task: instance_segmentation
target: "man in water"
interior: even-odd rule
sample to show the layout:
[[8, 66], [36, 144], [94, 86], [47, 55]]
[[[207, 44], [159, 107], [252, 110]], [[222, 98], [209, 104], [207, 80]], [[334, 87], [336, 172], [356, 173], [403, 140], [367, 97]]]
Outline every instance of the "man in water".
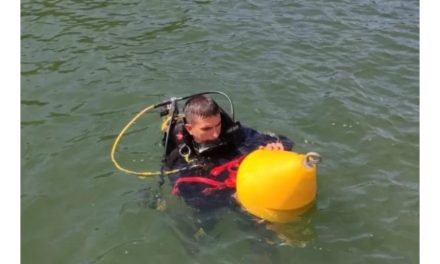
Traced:
[[278, 264], [279, 256], [271, 244], [277, 241], [284, 244], [284, 239], [280, 240], [276, 234], [262, 225], [252, 216], [239, 210], [239, 205], [235, 197], [235, 174], [242, 159], [251, 152], [257, 149], [280, 150], [291, 150], [294, 144], [290, 139], [279, 135], [262, 133], [233, 121], [217, 104], [211, 97], [204, 95], [197, 95], [188, 99], [184, 107], [184, 118], [181, 122], [176, 124], [170, 133], [171, 147], [166, 149], [165, 170], [184, 169], [168, 177], [173, 185], [173, 193], [183, 198], [184, 202], [195, 209], [196, 231], [192, 227], [192, 222], [181, 216], [177, 217], [176, 225], [182, 230], [198, 240], [207, 237], [205, 232], [211, 232], [216, 225], [224, 216], [224, 211], [215, 209], [228, 208], [239, 213], [235, 220], [242, 230], [247, 230], [252, 233], [256, 232], [261, 239], [250, 240], [250, 245], [256, 253], [256, 259], [265, 259], [269, 258]]
[[173, 192], [183, 198], [185, 202], [198, 210], [203, 211], [229, 205], [237, 205], [234, 197], [235, 189], [235, 173], [242, 158], [253, 150], [260, 148], [271, 150], [291, 150], [294, 143], [285, 137], [272, 134], [266, 134], [247, 127], [241, 126], [239, 122], [234, 122], [218, 105], [212, 98], [206, 95], [197, 95], [188, 99], [184, 107], [184, 118], [182, 124], [177, 124], [171, 135], [174, 149], [168, 151], [165, 160], [165, 168], [168, 170], [172, 169], [187, 168], [169, 177], [173, 187]]

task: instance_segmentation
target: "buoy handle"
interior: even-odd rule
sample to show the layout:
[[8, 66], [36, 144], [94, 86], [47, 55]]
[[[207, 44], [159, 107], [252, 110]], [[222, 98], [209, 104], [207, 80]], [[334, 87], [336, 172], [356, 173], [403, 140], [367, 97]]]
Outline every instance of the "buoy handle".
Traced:
[[305, 162], [306, 166], [311, 167], [312, 167], [321, 162], [322, 159], [321, 158], [320, 154], [319, 154], [315, 152], [308, 152], [305, 156]]

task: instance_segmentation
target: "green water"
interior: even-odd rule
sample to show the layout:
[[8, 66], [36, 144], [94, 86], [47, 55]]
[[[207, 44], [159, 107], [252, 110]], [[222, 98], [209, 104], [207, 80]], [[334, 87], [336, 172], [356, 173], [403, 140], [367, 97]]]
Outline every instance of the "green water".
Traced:
[[[146, 1], [132, 0], [110, 1], [50, 0], [36, 1], [22, 0], [21, 6], [21, 258], [23, 263], [382, 263], [418, 263], [419, 254], [419, 1], [341, 1], [257, 1]], [[218, 223], [206, 235], [196, 236], [197, 219], [183, 203], [170, 194], [170, 186], [166, 183], [160, 192], [166, 204], [165, 211], [152, 209], [153, 196], [158, 190], [158, 178], [141, 179], [116, 171], [108, 155], [114, 138], [126, 122], [140, 109], [173, 96], [181, 96], [208, 90], [220, 90], [229, 94], [236, 105], [236, 119], [259, 130], [283, 134], [293, 139], [299, 152], [317, 151], [324, 157], [318, 173], [318, 196], [315, 207], [296, 223], [276, 227], [278, 233], [290, 240], [291, 244], [274, 243], [260, 230], [244, 223], [237, 212], [226, 210], [219, 212]], [[163, 149], [160, 145], [159, 118], [157, 114], [147, 114], [125, 139], [118, 154], [121, 163], [135, 169], [158, 169]]]

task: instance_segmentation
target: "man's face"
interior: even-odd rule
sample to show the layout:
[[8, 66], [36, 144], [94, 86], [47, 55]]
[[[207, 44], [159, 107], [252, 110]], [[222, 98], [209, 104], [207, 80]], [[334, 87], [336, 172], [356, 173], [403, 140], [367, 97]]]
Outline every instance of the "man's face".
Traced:
[[194, 138], [195, 142], [199, 143], [206, 143], [217, 140], [219, 138], [221, 130], [221, 118], [220, 114], [219, 114], [204, 118], [198, 116], [194, 118], [191, 123], [185, 124], [185, 127], [189, 134]]

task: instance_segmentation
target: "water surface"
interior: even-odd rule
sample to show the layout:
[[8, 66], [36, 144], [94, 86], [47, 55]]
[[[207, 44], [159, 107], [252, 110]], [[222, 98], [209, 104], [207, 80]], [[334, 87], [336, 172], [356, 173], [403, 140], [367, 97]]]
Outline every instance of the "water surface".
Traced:
[[[145, 1], [131, 0], [111, 1], [49, 0], [35, 1], [23, 0], [21, 5], [21, 255], [23, 263], [342, 263], [418, 263], [419, 253], [419, 1], [336, 1], [257, 1]], [[116, 171], [108, 156], [114, 138], [126, 122], [140, 109], [173, 96], [182, 96], [208, 90], [220, 90], [229, 94], [235, 103], [237, 120], [256, 129], [284, 134], [295, 141], [298, 152], [317, 151], [324, 157], [318, 173], [318, 198], [315, 207], [298, 222], [273, 229], [291, 241], [290, 245], [277, 243], [265, 230], [246, 222], [237, 211], [223, 210], [210, 217], [221, 219], [206, 235], [198, 234], [197, 217], [180, 201], [171, 195], [169, 185], [158, 188], [158, 178], [141, 179]], [[140, 121], [121, 145], [118, 158], [128, 167], [141, 169], [158, 169], [162, 153], [158, 114], [148, 114]], [[166, 211], [153, 210], [156, 195], [166, 202]]]

